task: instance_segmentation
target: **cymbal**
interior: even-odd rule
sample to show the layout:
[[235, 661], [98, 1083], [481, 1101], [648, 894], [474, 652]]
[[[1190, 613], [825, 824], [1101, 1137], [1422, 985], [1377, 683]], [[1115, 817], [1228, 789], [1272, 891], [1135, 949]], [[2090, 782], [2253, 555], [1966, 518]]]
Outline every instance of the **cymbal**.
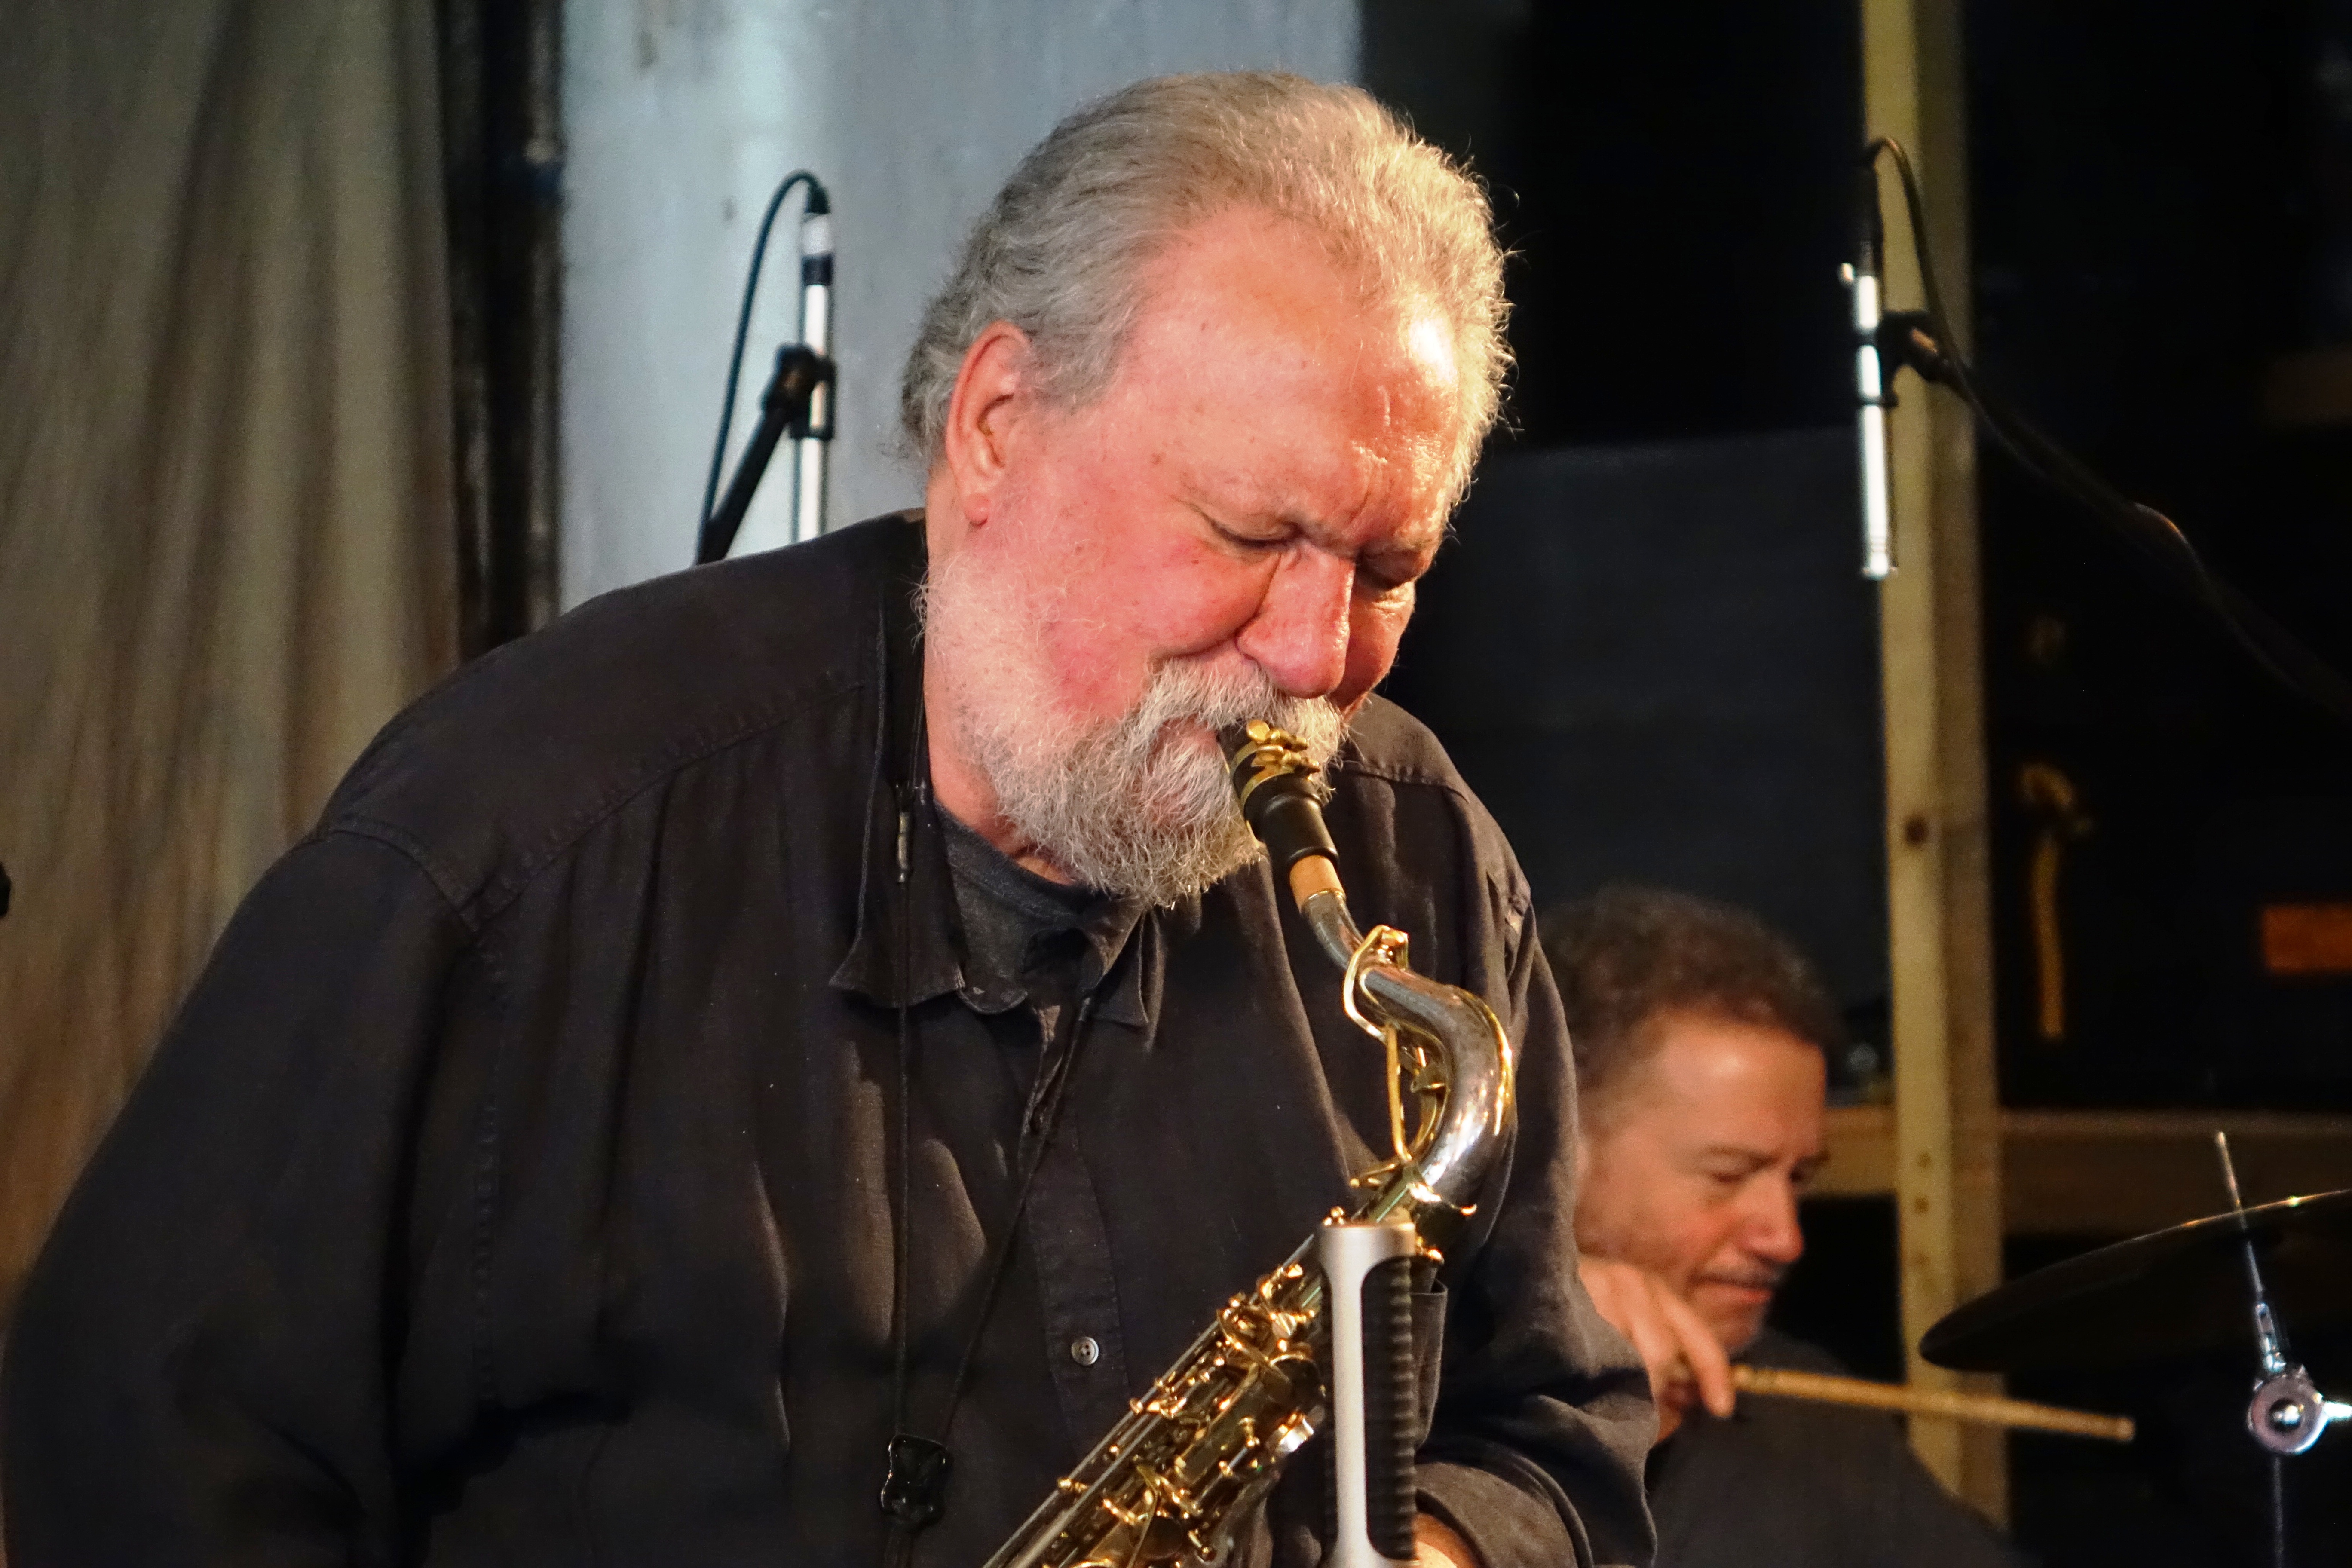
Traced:
[[2352, 1321], [2352, 1189], [2284, 1200], [2243, 1211], [2213, 1215], [2105, 1247], [2026, 1275], [1962, 1306], [1940, 1320], [1921, 1339], [1920, 1352], [1930, 1363], [1956, 1370], [2012, 1372], [2103, 1368], [2201, 1352], [2242, 1349], [2251, 1368], [2256, 1351], [2242, 1236], [2251, 1232], [2276, 1321], [2293, 1351], [2295, 1335]]

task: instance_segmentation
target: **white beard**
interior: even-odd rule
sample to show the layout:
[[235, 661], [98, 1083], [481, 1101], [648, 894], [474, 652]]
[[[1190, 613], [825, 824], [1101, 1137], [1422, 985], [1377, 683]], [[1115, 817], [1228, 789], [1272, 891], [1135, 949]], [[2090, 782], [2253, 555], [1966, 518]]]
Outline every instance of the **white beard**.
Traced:
[[1215, 732], [1251, 718], [1263, 718], [1297, 736], [1318, 764], [1328, 763], [1344, 737], [1348, 721], [1328, 700], [1287, 698], [1253, 664], [1213, 668], [1190, 658], [1162, 662], [1130, 710], [1110, 720], [1076, 721], [1055, 698], [1044, 633], [1053, 624], [1076, 618], [1060, 593], [1040, 594], [964, 551], [934, 564], [922, 595], [926, 643], [956, 681], [953, 740], [989, 784], [1003, 819], [1066, 875], [1087, 887], [1161, 906], [1203, 890], [1261, 852], [1239, 815]]

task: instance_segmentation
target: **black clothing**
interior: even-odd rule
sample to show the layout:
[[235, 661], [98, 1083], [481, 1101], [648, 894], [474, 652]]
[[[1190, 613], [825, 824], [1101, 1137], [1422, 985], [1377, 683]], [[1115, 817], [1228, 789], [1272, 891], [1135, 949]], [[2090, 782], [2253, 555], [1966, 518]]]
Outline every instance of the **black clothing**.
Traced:
[[961, 995], [977, 1012], [996, 1013], [1028, 1001], [1038, 1012], [1045, 1035], [1051, 1036], [1059, 1006], [1108, 974], [1142, 911], [1138, 902], [1119, 900], [1088, 889], [1055, 883], [1017, 865], [950, 814], [940, 812], [939, 822], [953, 889], [963, 957]]
[[[1651, 1500], [1658, 1534], [1657, 1568], [2015, 1568], [2020, 1560], [1983, 1520], [1943, 1490], [1910, 1453], [1898, 1418], [1860, 1410], [1763, 1395], [1744, 1395], [1727, 1422], [1696, 1410], [1654, 1456]], [[1739, 1360], [1763, 1365], [1835, 1373], [1845, 1371], [1828, 1352], [1769, 1330]]]
[[[61, 1219], [16, 1314], [0, 1409], [13, 1568], [70, 1563], [873, 1564], [892, 1373], [891, 1132], [901, 1003], [913, 1027], [909, 1425], [930, 1432], [970, 1324], [989, 1242], [1003, 1231], [1041, 1040], [1029, 1009], [981, 1013], [967, 1002], [940, 828], [908, 765], [920, 674], [910, 615], [921, 530], [899, 518], [611, 595], [469, 666], [389, 725], [337, 792], [320, 827], [266, 876], [236, 917]], [[960, 1415], [946, 1518], [916, 1540], [919, 1563], [976, 1564], [1234, 1291], [1284, 1258], [1388, 1142], [1377, 1052], [1341, 1016], [1338, 979], [1260, 864], [1173, 908], [1142, 911], [1076, 1009], [1068, 1088]], [[1444, 1336], [1444, 1390], [1424, 1452], [1423, 1505], [1463, 1530], [1494, 1568], [1646, 1557], [1639, 1461], [1651, 1420], [1643, 1373], [1573, 1281], [1571, 1072], [1558, 1005], [1507, 847], [1424, 730], [1377, 700], [1358, 719], [1329, 813], [1358, 912], [1409, 930], [1419, 966], [1487, 997], [1520, 1045], [1518, 1132], [1419, 1321]], [[1295, 1463], [1244, 1555], [1305, 1557], [1320, 1466]]]

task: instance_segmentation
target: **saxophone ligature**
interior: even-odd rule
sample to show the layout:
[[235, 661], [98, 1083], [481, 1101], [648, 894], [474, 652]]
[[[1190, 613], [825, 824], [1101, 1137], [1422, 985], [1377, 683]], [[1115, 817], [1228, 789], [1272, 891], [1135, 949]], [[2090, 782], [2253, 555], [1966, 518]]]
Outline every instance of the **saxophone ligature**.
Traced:
[[1346, 1014], [1380, 1045], [1389, 1090], [1391, 1155], [1350, 1184], [1360, 1196], [1352, 1209], [1339, 1209], [1281, 1265], [1225, 1303], [1207, 1328], [991, 1559], [987, 1568], [1139, 1568], [1141, 1564], [1222, 1563], [1242, 1522], [1272, 1487], [1285, 1461], [1320, 1429], [1332, 1435], [1335, 1537], [1327, 1562], [1339, 1568], [1409, 1563], [1412, 1559], [1416, 1386], [1411, 1364], [1410, 1270], [1417, 1258], [1436, 1259], [1459, 1228], [1514, 1123], [1512, 1049], [1494, 1012], [1478, 997], [1412, 971], [1405, 934], [1382, 925], [1362, 933], [1350, 916], [1321, 805], [1328, 793], [1316, 763], [1294, 736], [1260, 720], [1220, 734], [1240, 809], [1318, 943], [1340, 972]]

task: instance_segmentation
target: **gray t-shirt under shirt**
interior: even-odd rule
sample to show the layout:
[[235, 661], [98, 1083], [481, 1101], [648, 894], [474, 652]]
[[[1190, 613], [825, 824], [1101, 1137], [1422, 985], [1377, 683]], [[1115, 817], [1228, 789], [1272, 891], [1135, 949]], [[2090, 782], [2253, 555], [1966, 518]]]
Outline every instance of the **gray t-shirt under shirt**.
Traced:
[[1027, 1002], [1036, 1013], [1046, 1039], [1054, 1037], [1062, 1007], [1092, 989], [1116, 961], [1140, 912], [1139, 906], [1090, 889], [1055, 882], [1019, 866], [951, 814], [939, 812], [964, 942], [964, 1000], [981, 1013], [996, 1014]]

